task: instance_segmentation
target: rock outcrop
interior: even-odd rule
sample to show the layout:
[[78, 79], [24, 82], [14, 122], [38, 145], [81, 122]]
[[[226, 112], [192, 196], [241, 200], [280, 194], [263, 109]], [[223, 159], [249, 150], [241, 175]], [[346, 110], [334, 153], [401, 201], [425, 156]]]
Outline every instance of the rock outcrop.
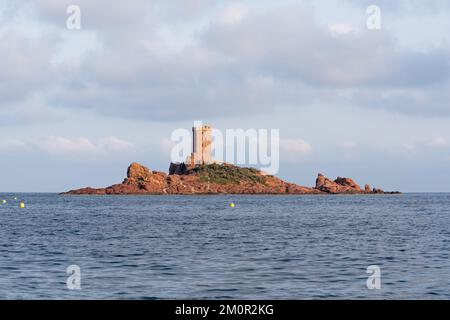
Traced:
[[316, 186], [315, 188], [326, 193], [335, 194], [357, 194], [366, 193], [366, 191], [363, 191], [358, 184], [355, 183], [353, 179], [339, 177], [333, 181], [327, 178], [323, 174], [319, 174], [316, 180]]
[[260, 171], [252, 168], [243, 168], [228, 164], [213, 164], [190, 168], [183, 164], [170, 164], [169, 175], [163, 172], [153, 171], [137, 163], [132, 163], [127, 169], [127, 176], [121, 184], [117, 184], [104, 188], [84, 188], [70, 191], [62, 194], [81, 195], [85, 194], [98, 195], [121, 194], [384, 194], [384, 190], [378, 189], [371, 190], [367, 184], [363, 190], [352, 179], [339, 177], [334, 181], [327, 178], [323, 175], [319, 174], [314, 188], [306, 187], [284, 181], [274, 176], [264, 174]]

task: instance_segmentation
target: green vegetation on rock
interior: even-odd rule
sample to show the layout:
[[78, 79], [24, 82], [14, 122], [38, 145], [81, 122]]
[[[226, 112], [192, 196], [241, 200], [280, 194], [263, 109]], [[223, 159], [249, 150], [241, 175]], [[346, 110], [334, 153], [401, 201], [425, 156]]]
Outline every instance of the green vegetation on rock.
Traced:
[[238, 184], [242, 182], [257, 184], [265, 184], [266, 180], [259, 170], [252, 168], [248, 168], [238, 167], [233, 165], [215, 164], [208, 165], [204, 165], [198, 166], [190, 170], [192, 174], [198, 175], [202, 182], [207, 182], [219, 184]]

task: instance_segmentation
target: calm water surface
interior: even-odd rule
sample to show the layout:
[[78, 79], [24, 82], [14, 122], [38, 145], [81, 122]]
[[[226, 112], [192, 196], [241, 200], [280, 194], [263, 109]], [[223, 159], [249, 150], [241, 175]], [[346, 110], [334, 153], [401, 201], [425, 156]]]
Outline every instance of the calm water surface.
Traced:
[[[0, 204], [0, 299], [128, 299], [195, 298], [268, 299], [353, 298], [450, 299], [450, 194], [414, 194], [383, 196], [61, 196], [54, 194], [0, 194], [0, 200], [7, 199], [7, 204]], [[74, 264], [81, 268], [81, 290], [67, 290], [66, 285], [66, 267]], [[381, 269], [382, 289], [367, 290], [368, 265], [378, 265]], [[26, 209], [18, 209], [20, 199], [26, 203]], [[229, 202], [236, 202], [235, 209], [228, 206]]]

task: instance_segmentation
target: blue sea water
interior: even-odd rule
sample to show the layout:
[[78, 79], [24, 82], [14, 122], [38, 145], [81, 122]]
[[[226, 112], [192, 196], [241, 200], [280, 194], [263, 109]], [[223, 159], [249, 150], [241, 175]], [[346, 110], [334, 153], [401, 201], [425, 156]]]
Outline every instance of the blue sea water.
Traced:
[[[62, 196], [54, 194], [0, 194], [0, 200], [7, 199], [7, 204], [0, 204], [0, 299], [201, 299], [350, 299], [450, 299], [450, 194], [414, 194], [375, 196]], [[81, 290], [69, 290], [66, 285], [68, 265], [79, 265], [81, 272]], [[381, 289], [369, 290], [365, 283], [370, 274], [365, 272], [369, 265], [378, 265], [381, 271]], [[20, 200], [25, 201], [26, 209], [19, 209]], [[237, 204], [233, 209], [228, 206], [230, 202]]]

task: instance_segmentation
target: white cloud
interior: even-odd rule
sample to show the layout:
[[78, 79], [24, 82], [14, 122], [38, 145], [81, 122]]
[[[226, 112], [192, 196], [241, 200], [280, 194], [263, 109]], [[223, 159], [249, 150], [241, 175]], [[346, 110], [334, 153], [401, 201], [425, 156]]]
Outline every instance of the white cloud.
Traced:
[[[422, 52], [416, 52], [400, 46], [399, 42], [388, 32], [373, 33], [361, 27], [358, 32], [349, 32], [352, 28], [346, 25], [335, 25], [331, 28], [336, 32], [347, 32], [346, 36], [335, 37], [327, 26], [321, 25], [314, 15], [314, 11], [299, 5], [281, 6], [268, 12], [256, 9], [244, 17], [238, 25], [211, 24], [205, 35], [205, 45], [231, 58], [237, 59], [263, 74], [268, 73], [279, 79], [296, 82], [302, 82], [315, 87], [331, 86], [337, 89], [357, 86], [368, 87], [375, 86], [379, 87], [392, 86], [409, 87], [418, 84], [438, 83], [446, 79], [448, 74], [447, 52], [438, 50], [426, 50]], [[412, 73], [418, 77], [411, 77]]]
[[420, 152], [431, 152], [433, 148], [434, 150], [435, 148], [435, 152], [439, 152], [440, 147], [441, 148], [445, 148], [449, 146], [450, 146], [450, 142], [445, 138], [441, 136], [434, 136], [436, 137], [419, 139], [413, 142], [409, 142], [402, 144], [401, 148], [411, 153]]
[[248, 6], [245, 5], [240, 3], [234, 3], [224, 8], [219, 18], [220, 23], [224, 24], [233, 25], [237, 24], [242, 21], [245, 16], [246, 16], [249, 10]]
[[435, 136], [437, 137], [432, 138], [428, 143], [429, 146], [434, 147], [439, 147], [448, 146], [449, 144], [448, 140], [443, 137], [439, 136]]
[[[0, 100], [19, 100], [37, 92], [52, 108], [87, 109], [93, 112], [130, 118], [171, 121], [193, 117], [222, 117], [236, 113], [243, 114], [268, 113], [279, 107], [307, 107], [312, 99], [333, 106], [341, 102], [407, 112], [414, 110], [427, 115], [435, 110], [450, 114], [442, 94], [436, 99], [436, 92], [448, 92], [448, 85], [433, 90], [435, 85], [444, 83], [449, 76], [448, 49], [431, 48], [418, 52], [401, 46], [388, 30], [377, 33], [361, 30], [344, 23], [323, 26], [309, 6], [277, 4], [270, 7], [238, 3], [219, 5], [215, 1], [197, 0], [167, 2], [139, 0], [130, 4], [115, 0], [113, 4], [107, 1], [79, 1], [82, 11], [83, 28], [80, 33], [95, 32], [95, 36], [89, 41], [64, 29], [65, 7], [70, 1], [37, 0], [34, 4], [39, 18], [36, 24], [53, 23], [52, 33], [64, 35], [50, 41], [27, 41], [20, 38], [0, 34], [0, 52], [5, 58], [5, 63], [0, 62], [0, 70], [5, 70], [0, 76]], [[196, 20], [175, 21], [167, 18], [165, 11], [177, 8]], [[90, 53], [77, 49], [77, 54], [69, 57], [75, 68], [68, 64], [67, 50], [85, 47], [86, 42], [97, 47]], [[217, 7], [209, 17], [201, 14]], [[49, 67], [48, 62], [55, 59], [60, 63]], [[270, 82], [254, 81], [269, 78]]]
[[38, 148], [39, 147], [46, 152], [53, 154], [85, 154], [92, 153], [96, 152], [97, 148], [89, 139], [85, 138], [78, 138], [73, 140], [66, 138], [57, 136], [53, 136], [46, 139], [38, 144]]
[[433, 13], [445, 11], [450, 9], [450, 5], [448, 1], [444, 0], [429, 0], [425, 1], [421, 0], [376, 0], [378, 1], [370, 0], [346, 0], [349, 2], [364, 8], [370, 5], [374, 4], [381, 7], [384, 13], [389, 13], [397, 15], [412, 14], [420, 15]]
[[343, 35], [353, 32], [353, 27], [349, 25], [345, 24], [333, 24], [329, 26], [329, 29], [332, 34]]
[[12, 28], [2, 27], [0, 23], [0, 108], [2, 103], [20, 100], [24, 100], [37, 91], [46, 89], [50, 84], [50, 80], [55, 76], [54, 71], [50, 63], [52, 55], [52, 44], [50, 39], [43, 37], [37, 40], [18, 32]]
[[280, 160], [283, 162], [297, 163], [298, 162], [305, 159], [306, 157], [312, 153], [312, 148], [311, 144], [306, 141], [302, 139], [280, 139]]
[[406, 151], [410, 153], [412, 153], [416, 152], [416, 148], [417, 148], [415, 144], [411, 143], [405, 143], [400, 146]]
[[19, 125], [24, 126], [32, 124], [44, 124], [54, 122], [62, 121], [67, 114], [67, 110], [54, 108], [51, 108], [41, 101], [31, 99], [24, 101], [19, 101], [15, 103], [11, 102], [2, 106], [0, 104], [0, 125]]
[[98, 149], [103, 150], [109, 152], [116, 152], [129, 151], [133, 149], [134, 149], [134, 145], [131, 143], [127, 141], [111, 136], [109, 137], [101, 138], [98, 143], [97, 146]]
[[36, 146], [45, 152], [57, 155], [71, 155], [92, 156], [123, 152], [128, 151], [132, 151], [134, 148], [132, 144], [126, 141], [113, 137], [100, 138], [96, 143], [91, 141], [90, 139], [84, 138], [69, 139], [64, 137], [57, 136], [53, 136], [47, 138], [40, 142], [36, 142]]
[[339, 147], [342, 149], [349, 150], [356, 149], [358, 146], [358, 144], [352, 141], [343, 141], [339, 143]]
[[[192, 116], [225, 116], [237, 111], [241, 114], [266, 113], [280, 106], [299, 106], [299, 100], [306, 106], [312, 96], [319, 100], [335, 103], [339, 88], [386, 83], [396, 77], [393, 66], [401, 65], [401, 59], [393, 54], [395, 43], [386, 35], [359, 35], [351, 33], [343, 37], [334, 37], [325, 26], [319, 25], [311, 12], [300, 6], [281, 6], [268, 12], [254, 7], [250, 9], [242, 5], [225, 6], [216, 20], [212, 19], [208, 26], [198, 31], [194, 37], [183, 46], [175, 49], [169, 44], [172, 40], [160, 35], [151, 34], [143, 37], [140, 32], [114, 33], [114, 38], [104, 36], [99, 38], [104, 47], [90, 55], [78, 72], [68, 74], [67, 82], [51, 99], [52, 104], [73, 108], [88, 108], [105, 114], [156, 120], [177, 120]], [[345, 31], [347, 27], [337, 25], [336, 30]], [[425, 55], [417, 58], [427, 62], [429, 58]], [[324, 95], [324, 86], [331, 94]], [[269, 83], [257, 79], [270, 79]], [[412, 64], [409, 73], [415, 71]], [[408, 54], [400, 50], [402, 56]]]
[[4, 140], [0, 141], [0, 151], [7, 151], [5, 152], [12, 151], [22, 151], [27, 149], [27, 143], [24, 142], [20, 140], [14, 139], [6, 139], [8, 140]]
[[34, 0], [33, 3], [41, 17], [53, 22], [61, 27], [65, 27], [65, 20], [69, 16], [66, 12], [67, 6], [75, 4], [81, 8], [81, 14], [82, 28], [102, 27], [123, 28], [138, 22], [145, 18], [155, 1], [139, 0], [133, 0], [132, 4], [122, 0], [79, 0], [75, 1], [71, 0]]

